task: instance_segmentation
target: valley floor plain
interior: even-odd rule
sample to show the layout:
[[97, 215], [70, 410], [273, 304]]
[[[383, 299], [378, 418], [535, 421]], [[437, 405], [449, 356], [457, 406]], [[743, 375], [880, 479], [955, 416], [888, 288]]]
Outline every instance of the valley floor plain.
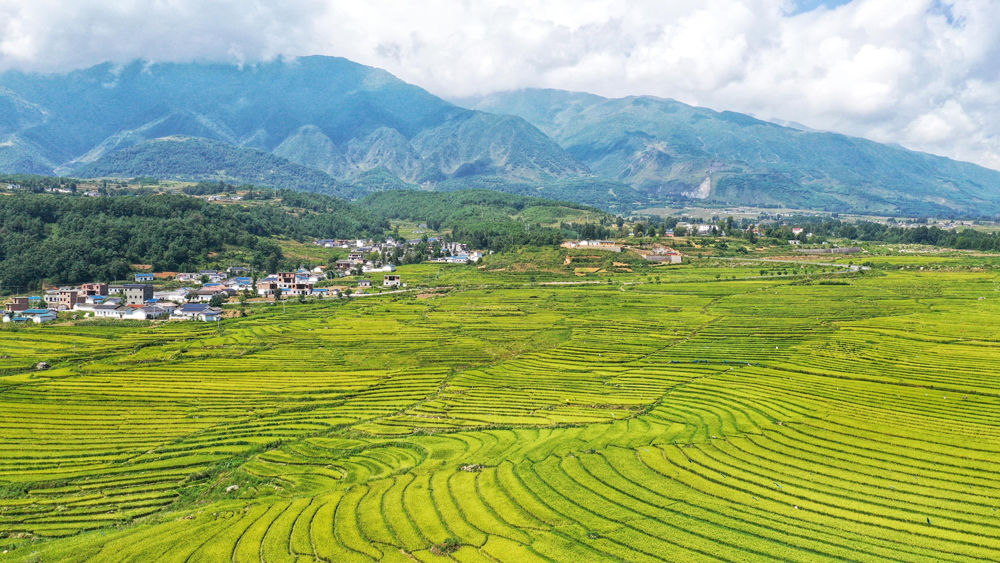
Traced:
[[877, 560], [936, 561], [1000, 559], [1000, 387], [1000, 278], [992, 267], [968, 267], [963, 258], [873, 257], [874, 270], [854, 273], [829, 267], [767, 275], [759, 263], [707, 261], [607, 277], [517, 268], [516, 258], [500, 270], [421, 265], [399, 268], [415, 285], [440, 286], [435, 290], [252, 309], [252, 314], [217, 324], [173, 323], [146, 326], [61, 324], [0, 333], [0, 558], [18, 561], [297, 561], [766, 560]]

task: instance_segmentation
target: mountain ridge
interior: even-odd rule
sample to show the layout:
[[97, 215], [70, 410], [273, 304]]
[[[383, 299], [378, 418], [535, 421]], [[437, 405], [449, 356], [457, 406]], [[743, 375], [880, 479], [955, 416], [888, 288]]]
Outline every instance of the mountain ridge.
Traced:
[[[549, 89], [526, 89], [457, 100], [471, 108], [520, 115], [547, 134], [599, 176], [619, 180], [653, 197], [682, 198], [693, 195], [706, 202], [794, 206], [842, 211], [951, 212], [1000, 212], [1000, 171], [847, 135], [794, 128], [730, 111], [717, 111], [652, 96], [606, 98], [592, 94]], [[709, 194], [697, 190], [709, 181]]]
[[[440, 181], [472, 166], [511, 178], [529, 180], [587, 174], [586, 169], [523, 119], [460, 108], [378, 69], [331, 57], [303, 57], [240, 67], [218, 63], [146, 63], [139, 61], [119, 66], [106, 64], [62, 74], [45, 75], [8, 72], [0, 75], [0, 107], [12, 108], [10, 118], [0, 122], [0, 171], [21, 172], [29, 160], [33, 172], [80, 174], [114, 153], [158, 138], [173, 137], [203, 138], [243, 149], [256, 149], [346, 180], [381, 166], [408, 182]], [[433, 139], [450, 139], [459, 148], [444, 152]], [[310, 151], [317, 140], [322, 147]]]
[[326, 191], [349, 199], [376, 191], [417, 187], [444, 191], [478, 186], [525, 195], [543, 195], [623, 211], [662, 204], [776, 207], [897, 215], [1000, 215], [1000, 171], [850, 136], [775, 123], [731, 111], [716, 111], [650, 95], [610, 99], [589, 93], [532, 89], [496, 93], [451, 103], [382, 70], [334, 57], [313, 56], [236, 66], [222, 63], [109, 63], [61, 74], [1, 73], [0, 87], [0, 172], [120, 177], [137, 175], [196, 180], [214, 179]]

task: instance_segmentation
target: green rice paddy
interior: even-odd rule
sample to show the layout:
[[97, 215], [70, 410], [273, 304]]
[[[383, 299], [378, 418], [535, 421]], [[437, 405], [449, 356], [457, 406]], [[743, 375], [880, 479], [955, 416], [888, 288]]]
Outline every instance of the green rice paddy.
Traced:
[[[13, 561], [363, 561], [868, 560], [939, 561], [1000, 559], [1000, 278], [991, 269], [895, 270], [834, 274], [811, 270], [761, 275], [761, 264], [714, 263], [580, 277], [553, 269], [518, 268], [516, 257], [500, 268], [416, 266], [400, 269], [411, 285], [446, 285], [439, 293], [408, 293], [254, 309], [253, 315], [216, 324], [174, 323], [145, 327], [50, 325], [0, 333], [0, 550]], [[50, 362], [51, 370], [34, 371], [37, 361]]]

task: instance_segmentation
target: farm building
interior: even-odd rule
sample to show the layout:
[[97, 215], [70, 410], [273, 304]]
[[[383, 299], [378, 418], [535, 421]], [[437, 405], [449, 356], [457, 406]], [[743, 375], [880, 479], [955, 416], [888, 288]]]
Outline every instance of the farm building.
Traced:
[[671, 264], [679, 264], [683, 261], [681, 253], [672, 248], [660, 245], [655, 245], [652, 250], [637, 250], [647, 261]]
[[568, 241], [561, 244], [562, 247], [567, 248], [617, 252], [622, 252], [622, 245], [618, 244], [613, 241], [595, 240], [581, 240], [579, 241]]

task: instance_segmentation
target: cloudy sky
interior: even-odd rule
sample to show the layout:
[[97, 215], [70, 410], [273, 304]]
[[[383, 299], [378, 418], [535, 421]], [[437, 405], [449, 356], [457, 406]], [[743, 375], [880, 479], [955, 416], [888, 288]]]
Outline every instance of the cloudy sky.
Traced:
[[362, 2], [355, 0], [87, 0], [0, 0], [0, 70], [60, 71], [105, 62], [141, 58], [157, 61], [224, 60], [236, 63], [309, 54], [336, 55], [383, 68], [438, 95], [451, 98], [525, 87], [546, 87], [587, 91], [608, 96], [651, 94], [718, 109], [728, 109], [899, 144], [1000, 169], [1000, 0], [548, 0], [544, 2], [504, 0], [389, 0]]

